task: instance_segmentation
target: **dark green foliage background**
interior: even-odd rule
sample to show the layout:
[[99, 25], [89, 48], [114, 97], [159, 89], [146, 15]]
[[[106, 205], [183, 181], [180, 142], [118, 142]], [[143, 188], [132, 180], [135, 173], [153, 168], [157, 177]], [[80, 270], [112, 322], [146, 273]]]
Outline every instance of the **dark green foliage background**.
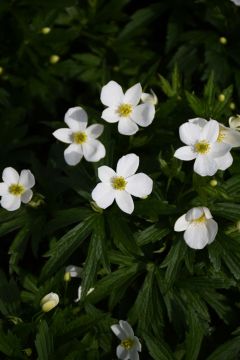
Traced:
[[[219, 182], [215, 188], [210, 186], [211, 178], [194, 175], [192, 163], [182, 163], [173, 157], [173, 151], [180, 146], [178, 126], [192, 117], [214, 118], [227, 125], [228, 117], [240, 112], [240, 9], [228, 0], [174, 0], [168, 1], [106, 0], [23, 0], [15, 1], [1, 0], [0, 5], [0, 65], [3, 69], [0, 79], [1, 128], [0, 133], [0, 171], [11, 165], [19, 171], [24, 168], [31, 169], [36, 178], [35, 194], [32, 203], [13, 213], [0, 209], [0, 359], [78, 360], [116, 359], [115, 350], [118, 342], [109, 327], [120, 319], [128, 319], [142, 343], [141, 359], [170, 360], [234, 360], [240, 357], [240, 225], [240, 169], [239, 150], [233, 150], [234, 164], [224, 173], [219, 171], [214, 178]], [[132, 217], [121, 212], [115, 205], [102, 212], [97, 212], [91, 203], [91, 192], [97, 182], [97, 168], [103, 164], [115, 167], [118, 158], [130, 152], [140, 155], [140, 171], [146, 172], [154, 181], [154, 192], [145, 200], [136, 200]], [[125, 89], [140, 81], [146, 92], [153, 88], [159, 99], [155, 120], [152, 125], [131, 137], [119, 135], [115, 124], [108, 124], [100, 119], [103, 108], [99, 98], [101, 87], [110, 80], [118, 81]], [[88, 163], [84, 160], [75, 167], [66, 166], [63, 157], [64, 145], [54, 139], [52, 132], [63, 125], [64, 113], [72, 106], [82, 106], [88, 111], [90, 123], [99, 122], [104, 123], [105, 129], [102, 139], [107, 151], [106, 157], [98, 163]], [[182, 234], [173, 233], [173, 225], [177, 218], [192, 207], [200, 205], [208, 206], [220, 227], [215, 243], [200, 251], [194, 251], [185, 245]], [[59, 306], [47, 314], [41, 313], [40, 299], [50, 291], [58, 292], [60, 299]], [[73, 279], [67, 283], [63, 280], [65, 267], [71, 263], [83, 267], [82, 279]], [[81, 303], [74, 302], [80, 282], [84, 288]], [[60, 62], [51, 65], [49, 58], [54, 54], [60, 57]], [[220, 44], [219, 37], [226, 37], [227, 45]], [[50, 26], [51, 32], [45, 35], [41, 30]], [[219, 94], [226, 95], [223, 103], [218, 100]], [[86, 297], [89, 287], [96, 290]], [[231, 102], [236, 103], [236, 110], [231, 110]]]

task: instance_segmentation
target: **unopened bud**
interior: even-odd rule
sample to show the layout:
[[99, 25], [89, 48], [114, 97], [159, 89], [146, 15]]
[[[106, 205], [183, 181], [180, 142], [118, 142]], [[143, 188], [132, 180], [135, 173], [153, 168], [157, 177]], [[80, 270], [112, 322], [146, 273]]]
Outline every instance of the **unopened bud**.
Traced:
[[234, 102], [232, 102], [229, 104], [229, 108], [232, 110], [235, 110], [236, 108], [236, 106]]
[[43, 297], [40, 303], [43, 312], [47, 312], [51, 310], [58, 305], [59, 302], [59, 298], [58, 294], [52, 292]]
[[71, 276], [70, 272], [65, 272], [64, 276], [64, 280], [65, 282], [69, 282], [71, 280]]
[[226, 45], [227, 43], [227, 38], [225, 37], [221, 37], [220, 36], [219, 41], [222, 45]]
[[210, 186], [214, 187], [217, 186], [218, 183], [217, 180], [214, 179], [210, 181]]
[[45, 35], [49, 34], [51, 32], [51, 28], [49, 27], [44, 27], [41, 29], [41, 33]]
[[60, 58], [58, 55], [51, 55], [49, 59], [49, 61], [51, 64], [55, 64], [59, 62]]
[[218, 97], [218, 99], [220, 102], [224, 102], [225, 100], [225, 95], [224, 94], [220, 94]]
[[0, 66], [0, 75], [2, 75], [4, 71], [3, 67]]

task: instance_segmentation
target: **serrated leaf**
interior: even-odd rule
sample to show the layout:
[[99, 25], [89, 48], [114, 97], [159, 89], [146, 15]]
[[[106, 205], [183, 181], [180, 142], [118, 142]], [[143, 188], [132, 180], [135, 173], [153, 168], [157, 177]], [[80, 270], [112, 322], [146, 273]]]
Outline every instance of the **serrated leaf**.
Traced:
[[175, 356], [174, 355], [168, 346], [161, 337], [158, 337], [157, 339], [144, 333], [143, 336], [144, 339], [148, 348], [150, 354], [153, 358], [155, 360], [175, 360]]
[[186, 360], [196, 360], [199, 358], [198, 357], [205, 332], [206, 324], [202, 323], [198, 316], [197, 315], [193, 310], [189, 310], [187, 315], [188, 319], [188, 327], [189, 327], [186, 338]]
[[170, 230], [166, 228], [161, 229], [159, 226], [155, 224], [145, 229], [140, 232], [136, 233], [135, 237], [138, 245], [141, 246], [145, 245], [149, 243], [153, 243], [162, 239], [170, 233]]
[[50, 359], [54, 349], [53, 344], [53, 338], [51, 333], [45, 320], [42, 320], [40, 323], [37, 335], [36, 336], [35, 344], [38, 356], [37, 360], [43, 360]]
[[240, 336], [238, 336], [231, 340], [226, 342], [217, 348], [206, 360], [227, 360], [225, 359], [233, 360], [237, 359], [240, 353]]

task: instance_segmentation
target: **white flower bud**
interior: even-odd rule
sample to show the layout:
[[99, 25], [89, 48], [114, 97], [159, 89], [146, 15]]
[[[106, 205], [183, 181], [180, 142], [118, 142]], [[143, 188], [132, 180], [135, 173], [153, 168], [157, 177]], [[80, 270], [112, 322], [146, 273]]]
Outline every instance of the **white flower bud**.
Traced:
[[42, 298], [40, 303], [43, 312], [47, 312], [51, 310], [58, 305], [59, 301], [59, 297], [58, 294], [51, 292]]

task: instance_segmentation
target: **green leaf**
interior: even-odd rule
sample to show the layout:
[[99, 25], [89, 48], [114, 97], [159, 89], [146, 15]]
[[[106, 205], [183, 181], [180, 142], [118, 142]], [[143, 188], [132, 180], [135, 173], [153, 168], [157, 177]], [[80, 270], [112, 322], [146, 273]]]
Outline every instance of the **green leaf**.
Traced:
[[230, 203], [215, 203], [211, 209], [214, 215], [217, 216], [234, 221], [236, 221], [240, 219], [240, 204]]
[[135, 237], [136, 237], [137, 244], [140, 246], [143, 246], [149, 243], [153, 243], [161, 240], [170, 233], [170, 230], [166, 228], [162, 229], [159, 226], [159, 225], [154, 224], [141, 231], [136, 233]]
[[174, 360], [176, 359], [174, 355], [168, 346], [160, 336], [158, 338], [154, 338], [152, 335], [151, 337], [145, 333], [144, 332], [143, 337], [144, 339], [148, 348], [150, 354], [153, 358], [155, 360]]
[[39, 327], [38, 332], [36, 336], [35, 344], [38, 356], [37, 360], [43, 360], [50, 359], [54, 349], [53, 344], [53, 338], [51, 333], [45, 320], [41, 320]]
[[188, 330], [186, 338], [186, 360], [197, 360], [200, 350], [203, 339], [206, 329], [206, 323], [204, 324], [193, 310], [189, 310], [191, 311], [188, 311]]
[[217, 348], [206, 360], [227, 360], [225, 359], [233, 360], [237, 359], [239, 355], [240, 351], [240, 336], [238, 336], [231, 340], [226, 342]]
[[185, 92], [189, 105], [195, 114], [196, 115], [200, 117], [200, 116], [204, 117], [205, 113], [205, 107], [203, 102], [195, 95], [187, 91]]

